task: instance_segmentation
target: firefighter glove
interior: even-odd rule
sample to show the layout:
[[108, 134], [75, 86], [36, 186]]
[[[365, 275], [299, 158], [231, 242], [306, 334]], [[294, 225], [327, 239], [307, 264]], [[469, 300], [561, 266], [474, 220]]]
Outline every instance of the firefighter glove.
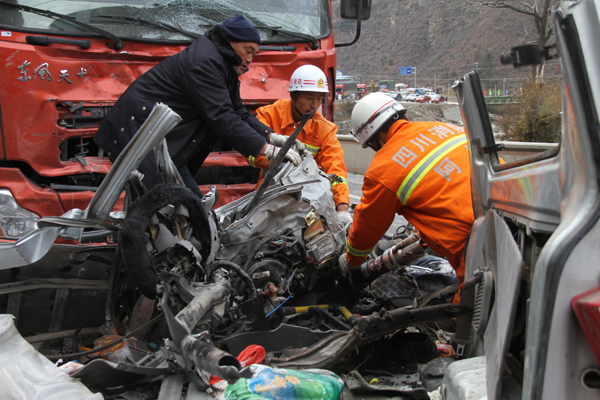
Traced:
[[[272, 133], [269, 138], [269, 143], [279, 147], [282, 147], [283, 145], [289, 137], [290, 136], [283, 135], [276, 133]], [[296, 139], [293, 145], [295, 149], [299, 154], [303, 154], [306, 149], [305, 146], [300, 140]]]
[[347, 257], [345, 252], [343, 252], [338, 259], [338, 263], [342, 274], [345, 278], [346, 277], [348, 273], [352, 268], [353, 270], [353, 266], [347, 263]]
[[349, 212], [347, 211], [338, 211], [337, 213], [337, 217], [340, 224], [345, 228], [346, 228], [353, 222], [353, 218]]
[[[281, 150], [281, 148], [273, 145], [272, 144], [268, 144], [266, 149], [264, 155], [269, 161], [273, 161], [277, 156]], [[299, 165], [302, 160], [299, 154], [294, 149], [289, 149], [284, 157], [295, 165]]]

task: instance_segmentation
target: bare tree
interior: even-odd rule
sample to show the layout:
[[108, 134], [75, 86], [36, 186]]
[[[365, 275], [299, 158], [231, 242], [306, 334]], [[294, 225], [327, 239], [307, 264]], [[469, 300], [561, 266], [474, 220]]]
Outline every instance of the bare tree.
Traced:
[[[560, 3], [560, 0], [468, 0], [473, 4], [478, 4], [492, 8], [502, 8], [509, 9], [516, 12], [530, 16], [534, 19], [537, 35], [537, 41], [541, 52], [553, 36], [553, 27], [551, 18], [552, 9]], [[542, 63], [533, 74], [540, 78], [543, 73], [543, 58]]]

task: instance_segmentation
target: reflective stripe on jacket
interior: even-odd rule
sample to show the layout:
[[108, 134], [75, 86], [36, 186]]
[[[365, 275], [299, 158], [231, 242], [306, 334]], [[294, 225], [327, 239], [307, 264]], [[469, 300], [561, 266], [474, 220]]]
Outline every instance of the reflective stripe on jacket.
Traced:
[[449, 124], [437, 122], [410, 122], [401, 119], [393, 125], [388, 132], [386, 144], [376, 154], [364, 177], [361, 202], [355, 209], [353, 222], [347, 240], [347, 261], [357, 267], [373, 249], [392, 223], [396, 214], [402, 215], [418, 230], [421, 237], [436, 253], [447, 258], [461, 279], [464, 272], [464, 246], [474, 219], [471, 194], [469, 153], [467, 139], [462, 128]]
[[[347, 182], [347, 169], [345, 164], [343, 151], [336, 135], [338, 126], [323, 117], [320, 113], [316, 112], [313, 118], [307, 122], [297, 139], [304, 143], [307, 149], [313, 156], [318, 166], [326, 173], [330, 175], [335, 175], [341, 179], [332, 179], [332, 189], [336, 206], [341, 203], [349, 204], [349, 190]], [[281, 99], [272, 104], [257, 109], [257, 117], [261, 122], [270, 127], [277, 133], [289, 136], [293, 133], [297, 125], [293, 119], [290, 99]], [[248, 158], [248, 162], [252, 167], [267, 169], [269, 165], [268, 160], [262, 156]]]

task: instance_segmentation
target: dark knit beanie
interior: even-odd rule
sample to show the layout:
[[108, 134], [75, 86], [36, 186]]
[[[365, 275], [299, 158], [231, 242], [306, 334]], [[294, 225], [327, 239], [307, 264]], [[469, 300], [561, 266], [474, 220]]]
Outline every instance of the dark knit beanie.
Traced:
[[225, 37], [229, 40], [235, 42], [252, 42], [260, 44], [261, 40], [259, 32], [245, 19], [243, 15], [237, 13], [237, 16], [226, 20], [220, 25]]

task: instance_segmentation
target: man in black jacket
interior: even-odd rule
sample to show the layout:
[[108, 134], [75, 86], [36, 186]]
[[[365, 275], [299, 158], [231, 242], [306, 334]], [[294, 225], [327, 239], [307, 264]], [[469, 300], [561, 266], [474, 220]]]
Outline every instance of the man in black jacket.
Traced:
[[[267, 126], [258, 121], [244, 106], [240, 97], [238, 76], [247, 71], [249, 64], [257, 53], [261, 35], [242, 15], [238, 14], [209, 30], [181, 52], [162, 61], [132, 83], [119, 99], [99, 127], [94, 140], [108, 155], [113, 162], [146, 120], [155, 103], [160, 102], [167, 105], [183, 119], [166, 137], [169, 153], [187, 186], [201, 197], [201, 193], [193, 176], [210, 152], [213, 145], [219, 140], [246, 156], [264, 155], [274, 160], [280, 148], [267, 143], [274, 132]], [[152, 153], [142, 161], [138, 170], [144, 175], [143, 182], [148, 188], [160, 182]], [[291, 148], [286, 155], [287, 159], [297, 164], [301, 161], [299, 154]]]

